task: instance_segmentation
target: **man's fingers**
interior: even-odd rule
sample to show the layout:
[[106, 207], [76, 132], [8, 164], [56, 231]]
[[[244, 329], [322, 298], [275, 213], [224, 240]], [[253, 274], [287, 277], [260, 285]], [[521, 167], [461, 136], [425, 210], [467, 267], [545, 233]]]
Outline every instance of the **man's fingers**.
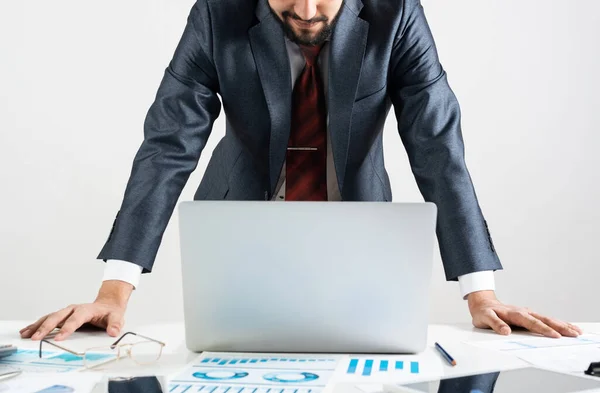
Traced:
[[34, 324], [31, 324], [23, 328], [18, 332], [22, 335], [23, 335], [23, 333], [27, 332], [31, 329]]
[[568, 326], [571, 330], [575, 331], [579, 335], [583, 334], [583, 330], [579, 327], [570, 323], [566, 322], [561, 322]]
[[90, 321], [92, 315], [83, 308], [79, 307], [80, 308], [75, 309], [68, 319], [66, 319], [61, 328], [59, 332], [54, 338], [55, 342], [56, 341], [64, 340], [66, 338], [85, 323]]
[[34, 324], [32, 324], [28, 326], [22, 329], [21, 328], [20, 334], [21, 338], [30, 338], [33, 333], [36, 329], [34, 328]]
[[493, 310], [489, 310], [484, 317], [484, 322], [497, 333], [503, 335], [509, 335], [511, 332], [509, 325], [504, 322]]
[[580, 335], [583, 334], [583, 330], [579, 327], [570, 323], [567, 323], [568, 326], [572, 329], [578, 332]]
[[122, 328], [123, 324], [123, 316], [119, 313], [115, 312], [111, 312], [108, 317], [107, 324], [107, 333], [111, 336], [116, 337], [120, 332]]
[[38, 328], [46, 319], [51, 314], [47, 314], [36, 321], [20, 331], [22, 339], [23, 338], [30, 338], [33, 334]]
[[73, 305], [49, 315], [37, 329], [37, 331], [31, 337], [32, 340], [38, 340], [43, 338], [49, 333], [60, 323], [64, 320], [69, 317], [73, 310]]
[[512, 323], [516, 325], [521, 326], [527, 329], [532, 332], [541, 334], [545, 336], [553, 338], [558, 338], [562, 336], [559, 333], [543, 322], [539, 319], [538, 319], [524, 311], [512, 311], [507, 313], [508, 322]]
[[535, 312], [530, 312], [530, 316], [531, 315], [544, 323], [559, 333], [564, 336], [573, 337], [577, 337], [581, 332], [575, 329], [569, 324], [565, 322], [559, 321], [552, 318], [541, 315]]

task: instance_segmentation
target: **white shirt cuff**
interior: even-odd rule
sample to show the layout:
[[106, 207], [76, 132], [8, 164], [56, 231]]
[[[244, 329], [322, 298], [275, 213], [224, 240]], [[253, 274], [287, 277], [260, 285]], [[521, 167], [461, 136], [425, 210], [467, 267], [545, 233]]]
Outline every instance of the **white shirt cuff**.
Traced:
[[130, 262], [119, 260], [107, 260], [105, 268], [104, 273], [103, 281], [112, 280], [120, 280], [131, 284], [136, 289], [139, 283], [142, 271], [142, 267], [136, 264]]
[[490, 290], [494, 291], [495, 289], [494, 270], [489, 270], [487, 271], [482, 271], [466, 274], [458, 277], [461, 293], [464, 299], [466, 299], [467, 295], [473, 292], [486, 290]]

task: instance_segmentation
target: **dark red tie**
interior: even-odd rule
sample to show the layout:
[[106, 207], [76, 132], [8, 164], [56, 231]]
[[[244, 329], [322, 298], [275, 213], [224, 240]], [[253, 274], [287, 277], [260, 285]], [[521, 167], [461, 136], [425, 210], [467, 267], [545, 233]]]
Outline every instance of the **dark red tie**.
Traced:
[[285, 199], [291, 201], [327, 201], [326, 155], [326, 107], [323, 84], [317, 62], [317, 58], [322, 46], [306, 46], [300, 45], [306, 61], [306, 65], [296, 81], [293, 92], [292, 105], [291, 128], [286, 157], [286, 184]]

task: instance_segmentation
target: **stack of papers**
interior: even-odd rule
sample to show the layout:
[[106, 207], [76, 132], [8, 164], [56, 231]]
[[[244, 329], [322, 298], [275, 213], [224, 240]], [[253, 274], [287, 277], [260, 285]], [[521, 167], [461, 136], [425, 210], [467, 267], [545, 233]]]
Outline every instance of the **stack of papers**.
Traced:
[[311, 355], [301, 354], [256, 354], [204, 352], [190, 365], [185, 370], [170, 378], [169, 393], [178, 393], [204, 391], [217, 392], [234, 391], [238, 393], [264, 393], [277, 388], [276, 392], [287, 393], [322, 393], [328, 385], [343, 382], [366, 383], [374, 381], [396, 383], [415, 382], [441, 376], [443, 371], [441, 360], [431, 348], [419, 355], [394, 356]]
[[[39, 357], [39, 351], [32, 349], [19, 349], [16, 353], [10, 356], [0, 359], [0, 366], [7, 366], [19, 369], [25, 372], [57, 372], [59, 373], [79, 370], [83, 368], [83, 358], [64, 351], [42, 351], [42, 358]], [[94, 360], [100, 360], [105, 359], [108, 361], [116, 357], [114, 355], [103, 353], [94, 353], [90, 352], [89, 355], [94, 357]]]
[[469, 344], [482, 348], [509, 353], [514, 355], [534, 366], [555, 371], [571, 373], [581, 373], [588, 368], [590, 363], [600, 361], [600, 335], [594, 334], [586, 334], [575, 338], [563, 337], [558, 339], [542, 337], [526, 338], [521, 338], [506, 340], [474, 341]]

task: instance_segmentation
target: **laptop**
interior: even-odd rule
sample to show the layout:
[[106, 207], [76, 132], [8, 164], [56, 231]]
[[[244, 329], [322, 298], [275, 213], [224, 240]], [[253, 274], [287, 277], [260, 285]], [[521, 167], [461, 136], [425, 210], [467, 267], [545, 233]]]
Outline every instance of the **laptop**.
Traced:
[[435, 203], [344, 202], [189, 201], [178, 204], [186, 339], [186, 347], [193, 352], [207, 351], [321, 353], [419, 353], [426, 348], [429, 305], [428, 295], [433, 257], [437, 209]]

